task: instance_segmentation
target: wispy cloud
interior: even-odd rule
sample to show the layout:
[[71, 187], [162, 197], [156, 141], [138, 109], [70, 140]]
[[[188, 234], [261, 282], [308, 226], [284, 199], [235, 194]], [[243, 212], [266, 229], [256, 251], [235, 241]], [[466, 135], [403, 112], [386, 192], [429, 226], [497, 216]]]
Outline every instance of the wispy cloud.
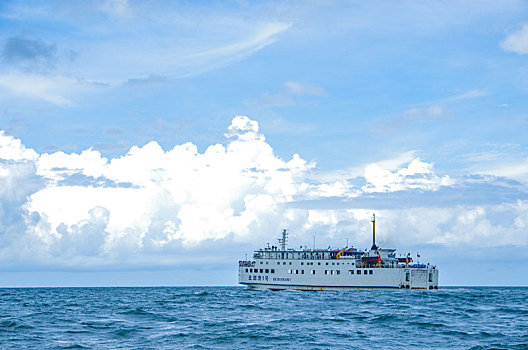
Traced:
[[[71, 104], [71, 94], [84, 94], [86, 82], [99, 82], [99, 87], [146, 86], [165, 84], [170, 80], [198, 75], [244, 59], [276, 41], [279, 35], [290, 28], [292, 24], [273, 20], [247, 20], [216, 14], [210, 11], [204, 11], [200, 15], [207, 26], [199, 26], [185, 18], [184, 14], [178, 13], [178, 6], [167, 8], [161, 5], [149, 7], [148, 12], [140, 16], [134, 16], [137, 6], [146, 11], [140, 4], [132, 4], [125, 0], [107, 0], [94, 7], [83, 5], [82, 12], [66, 5], [61, 7], [61, 11], [55, 11], [43, 5], [40, 11], [29, 10], [22, 6], [10, 7], [12, 20], [24, 22], [24, 16], [33, 17], [43, 12], [48, 14], [44, 18], [51, 16], [49, 26], [68, 25], [72, 34], [67, 37], [47, 34], [57, 42], [50, 42], [37, 37], [30, 37], [13, 34], [6, 39], [2, 49], [2, 63], [5, 69], [0, 84], [6, 89], [19, 96], [39, 99], [61, 106]], [[107, 13], [108, 17], [101, 20], [100, 11]], [[19, 81], [10, 81], [15, 75]]]
[[124, 84], [128, 86], [135, 87], [147, 87], [163, 85], [168, 83], [169, 79], [166, 77], [161, 76], [157, 75], [151, 75], [145, 78], [133, 78], [127, 80]]
[[247, 105], [265, 109], [277, 107], [286, 107], [295, 105], [300, 101], [312, 98], [318, 98], [326, 96], [327, 94], [324, 88], [296, 81], [286, 81], [278, 90], [277, 92], [264, 92], [259, 98], [252, 98], [245, 101]]
[[480, 89], [473, 89], [466, 91], [460, 92], [453, 95], [442, 98], [432, 101], [427, 101], [414, 104], [411, 106], [405, 106], [408, 108], [396, 116], [379, 118], [374, 124], [372, 131], [384, 133], [391, 132], [422, 124], [434, 123], [444, 121], [454, 116], [450, 109], [461, 103], [468, 100], [481, 98], [489, 94], [485, 91]]
[[[243, 59], [269, 45], [275, 41], [277, 35], [291, 27], [291, 23], [286, 23], [274, 22], [256, 27], [259, 28], [246, 38], [237, 42], [191, 54], [185, 57], [180, 61], [186, 65], [191, 66], [199, 65], [198, 73], [215, 68], [221, 67], [229, 63]], [[198, 72], [189, 72], [189, 76]], [[174, 57], [177, 63], [178, 58]]]
[[9, 74], [0, 74], [0, 85], [4, 90], [4, 98], [10, 94], [17, 96], [43, 100], [52, 104], [63, 107], [74, 104], [67, 96], [71, 95], [72, 91], [79, 91], [80, 86], [79, 82], [73, 79], [65, 77], [51, 77], [34, 74], [18, 72], [14, 72]]
[[516, 53], [520, 55], [528, 54], [528, 24], [523, 24], [520, 29], [509, 34], [504, 40], [500, 42], [500, 46], [504, 51]]
[[130, 6], [128, 0], [105, 0], [101, 3], [100, 7], [102, 11], [110, 15], [120, 17], [126, 18], [130, 18], [133, 16], [131, 7]]
[[288, 92], [293, 95], [297, 95], [322, 96], [326, 95], [326, 91], [321, 87], [293, 81], [288, 81], [284, 83], [284, 85]]
[[405, 111], [400, 115], [392, 118], [383, 118], [376, 121], [371, 129], [371, 131], [382, 133], [390, 133], [419, 124], [438, 122], [450, 117], [451, 113], [443, 107], [439, 105], [433, 105], [428, 107], [418, 108], [412, 108]]

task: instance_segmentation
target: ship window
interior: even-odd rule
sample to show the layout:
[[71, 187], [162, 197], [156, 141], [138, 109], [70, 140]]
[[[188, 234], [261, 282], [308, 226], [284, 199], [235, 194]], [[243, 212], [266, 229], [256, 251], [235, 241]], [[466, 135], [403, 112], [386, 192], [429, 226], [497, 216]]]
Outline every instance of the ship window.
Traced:
[[333, 275], [334, 274], [334, 270], [330, 270], [330, 274]]
[[289, 265], [292, 265], [292, 262], [289, 262]]
[[329, 274], [328, 273], [328, 270], [325, 270], [325, 275]]
[[367, 270], [364, 270], [364, 275], [365, 275], [369, 272]]
[[337, 264], [338, 265], [340, 265], [339, 261]]
[[353, 275], [354, 273], [354, 271], [353, 270], [349, 270], [349, 275]]
[[265, 269], [265, 273], [269, 273], [269, 269]]
[[361, 275], [361, 270], [358, 270], [356, 271], [357, 275]]
[[260, 273], [263, 273], [263, 269], [260, 269]]
[[299, 274], [299, 270], [295, 270], [295, 273], [298, 274]]
[[271, 273], [275, 273], [275, 270], [273, 269], [271, 269]]
[[301, 274], [304, 274], [304, 270], [301, 270]]
[[318, 261], [318, 265], [321, 265], [320, 261], [319, 263]]
[[246, 274], [248, 271], [247, 267], [245, 270]]
[[290, 268], [288, 271], [289, 274], [292, 274], [292, 270]]
[[369, 270], [369, 274], [373, 275], [371, 274], [373, 274], [373, 270]]
[[250, 269], [251, 274], [253, 271], [253, 269]]
[[340, 275], [340, 270], [336, 270], [336, 274], [339, 275]]
[[314, 275], [315, 275], [315, 270], [311, 270], [311, 274]]
[[334, 261], [333, 263], [332, 261], [332, 265], [335, 265]]
[[286, 265], [286, 262], [283, 262], [283, 265]]
[[269, 264], [269, 262], [266, 262], [266, 264]]
[[301, 265], [304, 265], [303, 261], [302, 263], [301, 261]]
[[410, 274], [408, 271], [406, 274], [406, 281], [409, 281], [410, 279]]
[[433, 282], [433, 274], [431, 273], [429, 273], [429, 282]]
[[328, 261], [327, 263], [326, 261], [326, 265], [329, 265]]
[[260, 263], [261, 264], [263, 264], [262, 260]]
[[280, 262], [277, 262], [277, 265], [280, 265]]

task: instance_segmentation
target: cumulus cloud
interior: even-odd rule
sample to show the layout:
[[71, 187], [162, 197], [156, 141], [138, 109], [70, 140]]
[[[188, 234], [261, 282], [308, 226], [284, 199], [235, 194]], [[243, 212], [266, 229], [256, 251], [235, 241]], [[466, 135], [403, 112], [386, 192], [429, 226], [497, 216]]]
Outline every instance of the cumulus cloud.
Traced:
[[[376, 210], [376, 217], [379, 222], [379, 232], [377, 236], [378, 243], [385, 247], [397, 247], [415, 245], [435, 245], [451, 247], [462, 246], [481, 247], [489, 247], [512, 246], [524, 247], [528, 245], [528, 236], [525, 231], [528, 224], [528, 201], [518, 201], [513, 203], [489, 206], [420, 207], [401, 209], [395, 208], [383, 210]], [[350, 238], [355, 245], [367, 244], [371, 238], [371, 228], [369, 220], [372, 215], [372, 210], [359, 209], [339, 209], [325, 210], [309, 210], [304, 227], [304, 238], [309, 241], [310, 234], [314, 235], [323, 230], [327, 233], [327, 239], [338, 238]], [[513, 222], [508, 222], [511, 217], [515, 218]]]
[[38, 158], [38, 154], [32, 149], [28, 149], [22, 144], [20, 140], [13, 137], [5, 134], [4, 130], [0, 130], [0, 159], [4, 160], [19, 161], [34, 161]]
[[434, 170], [433, 164], [422, 162], [418, 157], [410, 162], [408, 166], [393, 172], [376, 164], [372, 164], [366, 167], [364, 176], [367, 183], [361, 190], [369, 193], [378, 192], [386, 192], [403, 191], [411, 189], [426, 190], [436, 190], [443, 186], [448, 186], [453, 184], [453, 180], [448, 175], [438, 176]]
[[0, 253], [7, 262], [18, 254], [24, 255], [28, 250], [32, 250], [35, 245], [38, 249], [38, 239], [34, 240], [28, 230], [28, 224], [31, 225], [34, 220], [38, 221], [38, 215], [29, 215], [24, 207], [29, 196], [44, 187], [44, 180], [36, 175], [36, 168], [35, 161], [38, 157], [37, 153], [21, 144], [20, 140], [5, 135], [3, 131], [0, 131]]
[[[165, 152], [155, 141], [140, 147], [132, 147], [126, 155], [109, 161], [92, 148], [79, 154], [58, 152], [40, 155], [35, 161], [35, 174], [46, 181], [46, 185], [31, 195], [24, 206], [28, 214], [37, 213], [40, 226], [33, 229], [45, 242], [54, 242], [48, 253], [63, 252], [62, 245], [69, 244], [77, 237], [84, 242], [84, 235], [92, 235], [98, 230], [106, 234], [89, 240], [101, 242], [85, 250], [78, 247], [69, 251], [93, 255], [96, 248], [100, 254], [112, 254], [125, 245], [133, 249], [153, 249], [173, 243], [188, 246], [195, 245], [205, 240], [215, 240], [233, 236], [235, 240], [247, 237], [252, 229], [258, 232], [258, 227], [269, 225], [260, 221], [271, 216], [278, 218], [280, 204], [291, 200], [304, 189], [303, 174], [313, 166], [297, 155], [286, 161], [275, 156], [271, 147], [259, 131], [258, 123], [246, 117], [235, 117], [226, 134], [228, 145], [212, 145], [203, 153], [199, 153], [195, 145], [187, 143]], [[81, 176], [94, 180], [80, 185], [72, 184], [71, 178]], [[130, 186], [117, 186], [123, 182]]]
[[[268, 240], [283, 227], [290, 227], [294, 241], [307, 242], [315, 235], [326, 240], [339, 240], [348, 237], [362, 244], [370, 241], [370, 210], [354, 208], [334, 209], [303, 208], [292, 204], [298, 201], [329, 198], [338, 201], [413, 190], [427, 192], [455, 184], [451, 177], [438, 175], [433, 165], [407, 154], [392, 162], [384, 161], [366, 166], [363, 179], [365, 185], [360, 187], [343, 178], [318, 182], [309, 179], [315, 163], [306, 161], [297, 154], [286, 160], [277, 157], [256, 122], [245, 116], [236, 116], [226, 131], [226, 144], [211, 145], [201, 154], [193, 143], [185, 143], [165, 151], [155, 140], [142, 146], [133, 146], [123, 157], [108, 159], [92, 148], [78, 154], [59, 152], [39, 154], [27, 148], [17, 139], [0, 132], [0, 252], [9, 261], [26, 261], [50, 264], [95, 265], [129, 262], [154, 264], [177, 261], [180, 256], [213, 242], [236, 244], [255, 243]], [[528, 206], [524, 200], [515, 202], [484, 205], [427, 208], [411, 206], [405, 210], [397, 208], [375, 211], [385, 222], [385, 243], [399, 244], [406, 240], [416, 243], [455, 245], [486, 238], [494, 238], [477, 244], [528, 244], [522, 233], [528, 225]], [[493, 219], [501, 215], [511, 218], [509, 224]], [[397, 168], [383, 168], [390, 163]], [[194, 258], [187, 255], [187, 263]]]
[[528, 54], [528, 24], [523, 24], [523, 26], [518, 30], [510, 34], [500, 43], [500, 47], [505, 51], [510, 52], [514, 52], [521, 55]]

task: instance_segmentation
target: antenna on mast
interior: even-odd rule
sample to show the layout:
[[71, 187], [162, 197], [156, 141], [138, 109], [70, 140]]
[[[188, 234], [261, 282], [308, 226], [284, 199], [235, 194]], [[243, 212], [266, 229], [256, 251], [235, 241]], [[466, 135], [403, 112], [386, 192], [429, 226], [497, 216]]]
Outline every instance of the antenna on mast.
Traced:
[[374, 213], [371, 220], [372, 222], [372, 228], [373, 240], [373, 244], [371, 248], [371, 250], [376, 250], [378, 248], [375, 243], [375, 215]]
[[282, 238], [279, 238], [278, 240], [281, 245], [282, 251], [284, 251], [286, 250], [287, 242], [287, 235], [288, 237], [287, 229], [283, 229], [282, 232]]

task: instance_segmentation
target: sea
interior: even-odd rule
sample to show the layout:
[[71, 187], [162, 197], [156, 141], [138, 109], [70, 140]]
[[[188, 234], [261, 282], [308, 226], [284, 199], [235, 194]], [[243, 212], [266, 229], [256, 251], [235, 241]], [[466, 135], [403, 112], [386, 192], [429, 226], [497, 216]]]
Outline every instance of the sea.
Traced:
[[341, 292], [254, 291], [239, 287], [155, 287], [147, 288], [0, 288], [0, 349], [333, 349], [528, 349], [528, 288], [461, 288], [453, 287], [430, 291], [414, 290], [364, 290]]

